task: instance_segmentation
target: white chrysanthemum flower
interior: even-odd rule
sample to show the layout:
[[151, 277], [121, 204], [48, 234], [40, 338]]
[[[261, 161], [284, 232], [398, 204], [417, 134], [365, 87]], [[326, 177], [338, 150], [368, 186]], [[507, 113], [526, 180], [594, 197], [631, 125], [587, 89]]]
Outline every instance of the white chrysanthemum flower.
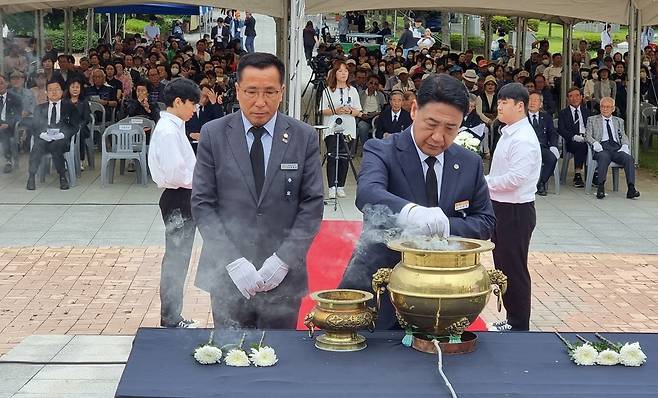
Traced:
[[229, 366], [240, 367], [246, 367], [250, 366], [250, 362], [249, 358], [246, 353], [246, 352], [240, 349], [232, 349], [226, 354], [225, 359], [225, 364]]
[[472, 137], [466, 140], [466, 145], [476, 148], [479, 147], [481, 141], [474, 137]]
[[573, 360], [577, 365], [584, 366], [590, 366], [595, 364], [598, 356], [598, 352], [595, 348], [588, 344], [584, 344], [574, 349], [571, 354]]
[[616, 352], [610, 349], [607, 349], [600, 352], [599, 353], [597, 358], [596, 363], [600, 365], [611, 366], [619, 364], [620, 357], [619, 353]]
[[632, 344], [627, 343], [622, 346], [620, 350], [620, 353], [619, 362], [625, 366], [640, 366], [646, 362], [647, 357], [642, 350], [639, 343], [637, 342]]
[[195, 349], [194, 356], [195, 360], [201, 364], [205, 365], [219, 363], [221, 359], [222, 355], [222, 351], [217, 347], [209, 345], [204, 345]]
[[274, 350], [274, 349], [268, 346], [263, 346], [258, 349], [252, 348], [250, 356], [251, 361], [254, 365], [258, 367], [262, 367], [271, 366], [277, 363], [278, 359]]

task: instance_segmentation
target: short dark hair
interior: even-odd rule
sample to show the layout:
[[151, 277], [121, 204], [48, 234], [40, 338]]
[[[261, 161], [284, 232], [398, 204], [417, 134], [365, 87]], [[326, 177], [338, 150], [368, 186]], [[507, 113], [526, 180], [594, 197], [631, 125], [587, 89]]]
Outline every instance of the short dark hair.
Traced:
[[444, 74], [430, 76], [424, 80], [417, 93], [417, 103], [419, 108], [429, 103], [436, 102], [451, 105], [461, 110], [464, 115], [467, 114], [469, 107], [468, 93], [466, 88], [462, 82], [451, 76]]
[[521, 102], [524, 104], [524, 109], [527, 109], [529, 100], [529, 95], [528, 91], [522, 84], [518, 83], [510, 83], [503, 86], [499, 91], [497, 96], [498, 100], [505, 100], [509, 99], [514, 101], [515, 104]]
[[253, 67], [262, 70], [270, 67], [274, 67], [278, 70], [280, 77], [280, 82], [283, 86], [284, 83], [285, 67], [282, 61], [280, 60], [274, 55], [267, 53], [254, 52], [242, 56], [237, 67], [237, 80], [240, 82], [244, 69], [248, 67]]
[[577, 91], [582, 94], [580, 88], [576, 86], [572, 86], [568, 89], [567, 94], [568, 95], [572, 92]]
[[176, 79], [168, 83], [163, 90], [163, 102], [168, 107], [172, 107], [176, 98], [180, 98], [184, 102], [189, 100], [195, 103], [198, 103], [200, 99], [200, 90], [197, 84], [192, 80], [180, 78], [182, 79]]
[[57, 79], [52, 79], [47, 82], [46, 87], [52, 84], [56, 84], [61, 88], [59, 89], [63, 89], [61, 81]]

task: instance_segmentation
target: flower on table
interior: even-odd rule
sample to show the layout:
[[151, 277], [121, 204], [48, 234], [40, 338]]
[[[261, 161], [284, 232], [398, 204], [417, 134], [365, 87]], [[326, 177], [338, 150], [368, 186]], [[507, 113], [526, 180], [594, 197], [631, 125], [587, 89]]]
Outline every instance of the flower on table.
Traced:
[[246, 367], [250, 366], [250, 360], [248, 356], [244, 350], [240, 349], [232, 349], [225, 355], [225, 361], [226, 365], [230, 366], [239, 367]]
[[605, 349], [598, 353], [597, 360], [596, 358], [596, 363], [600, 365], [611, 366], [619, 364], [620, 358], [620, 354], [612, 349]]
[[194, 356], [195, 360], [201, 364], [206, 365], [218, 363], [220, 362], [222, 356], [222, 352], [220, 348], [207, 344], [205, 344], [195, 349]]
[[592, 346], [588, 344], [583, 344], [574, 348], [570, 353], [573, 360], [576, 365], [584, 366], [588, 366], [595, 365], [598, 357], [598, 353], [596, 349]]
[[641, 348], [639, 343], [636, 342], [631, 344], [626, 343], [622, 346], [619, 351], [619, 362], [625, 366], [630, 366], [635, 367], [640, 366], [646, 362], [647, 357]]
[[252, 348], [250, 356], [251, 361], [255, 366], [259, 367], [263, 367], [272, 366], [278, 362], [278, 359], [274, 350], [274, 349], [268, 346], [262, 346], [258, 348]]

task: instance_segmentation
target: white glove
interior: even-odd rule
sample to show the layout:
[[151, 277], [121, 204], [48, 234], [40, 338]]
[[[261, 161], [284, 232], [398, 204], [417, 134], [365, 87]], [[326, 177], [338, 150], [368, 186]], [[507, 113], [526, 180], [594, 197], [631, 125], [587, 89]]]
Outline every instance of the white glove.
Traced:
[[585, 141], [583, 136], [579, 134], [577, 134], [573, 136], [573, 141], [582, 143], [583, 142]]
[[258, 271], [258, 273], [261, 277], [265, 285], [258, 291], [262, 292], [266, 292], [276, 288], [283, 281], [287, 274], [289, 269], [287, 265], [275, 254], [274, 254], [265, 260], [262, 267]]
[[43, 132], [38, 136], [43, 140], [49, 142], [53, 140], [52, 136], [51, 136], [45, 132]]
[[65, 135], [63, 133], [59, 132], [57, 133], [56, 134], [52, 136], [53, 140], [57, 140], [64, 139], [65, 137]]
[[449, 235], [449, 220], [440, 207], [434, 207], [430, 208], [411, 204], [407, 204], [401, 211], [397, 218], [398, 224], [404, 228], [406, 233], [430, 236], [437, 236], [445, 237]]
[[624, 144], [625, 145], [622, 145], [618, 152], [623, 152], [629, 155], [630, 155], [630, 150], [628, 145]]
[[600, 143], [598, 142], [594, 142], [593, 144], [593, 148], [596, 153], [601, 152], [603, 149]]
[[254, 265], [244, 258], [240, 258], [225, 266], [233, 282], [243, 296], [248, 299], [254, 296], [262, 289], [264, 284], [262, 278], [254, 266]]
[[558, 148], [554, 146], [551, 146], [549, 149], [558, 160], [560, 158], [560, 154]]

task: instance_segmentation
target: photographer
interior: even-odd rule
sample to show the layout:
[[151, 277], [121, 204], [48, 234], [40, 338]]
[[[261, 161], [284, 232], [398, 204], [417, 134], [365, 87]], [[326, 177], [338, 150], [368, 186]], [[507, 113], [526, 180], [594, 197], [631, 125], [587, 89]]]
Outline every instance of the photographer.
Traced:
[[[349, 72], [346, 63], [342, 61], [335, 61], [334, 66], [327, 76], [327, 88], [323, 91], [319, 109], [323, 116], [323, 124], [333, 127], [325, 131], [324, 139], [328, 152], [335, 151], [338, 139], [340, 159], [329, 156], [327, 160], [327, 174], [329, 190], [329, 198], [346, 197], [344, 187], [348, 170], [348, 164], [345, 141], [351, 143], [356, 136], [356, 117], [362, 117], [359, 93], [355, 87], [351, 87], [348, 83]], [[338, 187], [335, 183], [336, 173], [336, 166], [338, 170]], [[343, 129], [342, 134], [335, 134], [337, 127]]]

